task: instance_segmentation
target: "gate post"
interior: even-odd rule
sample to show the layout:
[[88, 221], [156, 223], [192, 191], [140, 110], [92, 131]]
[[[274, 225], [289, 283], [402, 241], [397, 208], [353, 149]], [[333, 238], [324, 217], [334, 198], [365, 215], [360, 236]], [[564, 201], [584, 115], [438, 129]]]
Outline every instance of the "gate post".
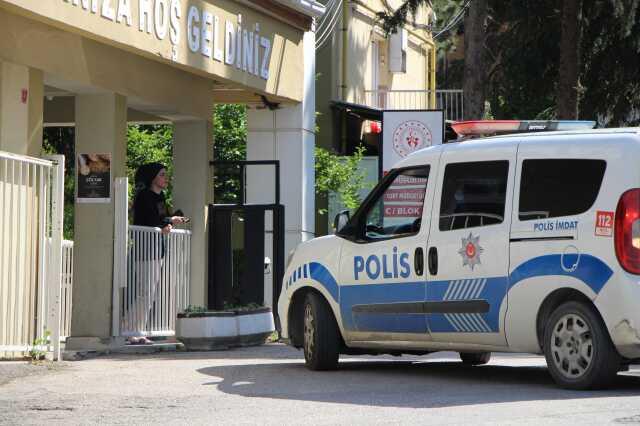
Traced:
[[114, 231], [113, 282], [112, 315], [112, 331], [111, 335], [114, 337], [120, 336], [120, 289], [126, 287], [127, 283], [128, 221], [128, 177], [121, 177], [115, 179], [114, 185], [115, 209]]
[[54, 155], [46, 157], [53, 161], [53, 166], [51, 170], [51, 240], [49, 258], [48, 276], [46, 289], [47, 295], [47, 317], [46, 319], [47, 327], [51, 332], [51, 338], [53, 345], [53, 360], [60, 360], [61, 311], [62, 281], [62, 251], [64, 208], [64, 173], [65, 157], [62, 155]]

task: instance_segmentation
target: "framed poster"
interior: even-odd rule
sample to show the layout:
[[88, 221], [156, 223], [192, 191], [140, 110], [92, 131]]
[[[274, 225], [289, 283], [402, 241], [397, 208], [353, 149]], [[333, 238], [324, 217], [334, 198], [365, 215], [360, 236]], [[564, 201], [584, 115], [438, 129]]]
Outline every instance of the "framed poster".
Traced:
[[108, 203], [111, 201], [110, 197], [111, 181], [110, 177], [111, 161], [111, 153], [104, 154], [78, 154], [76, 168], [76, 203]]
[[396, 163], [411, 153], [423, 148], [438, 144], [442, 144], [444, 140], [444, 115], [443, 110], [410, 110], [406, 111], [383, 111], [383, 140], [381, 170], [381, 177], [385, 175]]

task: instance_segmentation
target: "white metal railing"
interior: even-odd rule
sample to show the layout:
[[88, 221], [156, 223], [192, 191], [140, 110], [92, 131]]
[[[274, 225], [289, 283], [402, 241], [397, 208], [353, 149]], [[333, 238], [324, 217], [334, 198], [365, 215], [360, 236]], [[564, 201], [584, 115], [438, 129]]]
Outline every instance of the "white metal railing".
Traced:
[[[46, 332], [51, 333], [54, 359], [59, 359], [60, 311], [61, 277], [57, 262], [61, 260], [62, 223], [63, 217], [62, 213], [64, 178], [64, 156], [54, 156], [52, 161], [0, 152], [0, 358], [10, 358], [24, 356], [33, 346], [36, 339], [42, 340]], [[45, 349], [51, 349], [48, 344]]]
[[365, 90], [363, 96], [357, 102], [374, 108], [390, 110], [408, 110], [431, 109], [435, 108], [444, 110], [445, 120], [450, 120], [457, 121], [462, 120], [464, 111], [463, 106], [464, 96], [462, 90], [435, 90], [435, 107], [431, 102], [433, 95], [433, 91], [429, 90]]
[[137, 226], [128, 226], [129, 246], [127, 252], [127, 262], [126, 285], [121, 295], [119, 332], [121, 336], [170, 336], [175, 334], [175, 321], [178, 312], [185, 309], [189, 304], [190, 280], [190, 251], [191, 231], [174, 229], [168, 234], [163, 234], [160, 228]]
[[173, 229], [167, 236], [158, 228], [128, 225], [128, 178], [116, 178], [114, 187], [115, 205], [114, 271], [112, 336], [170, 336], [175, 334], [175, 324], [177, 313], [185, 309], [190, 302], [191, 230]]
[[74, 241], [64, 240], [62, 244], [62, 271], [61, 308], [61, 330], [60, 335], [61, 341], [65, 341], [67, 337], [71, 334], [72, 295], [73, 287], [73, 259]]

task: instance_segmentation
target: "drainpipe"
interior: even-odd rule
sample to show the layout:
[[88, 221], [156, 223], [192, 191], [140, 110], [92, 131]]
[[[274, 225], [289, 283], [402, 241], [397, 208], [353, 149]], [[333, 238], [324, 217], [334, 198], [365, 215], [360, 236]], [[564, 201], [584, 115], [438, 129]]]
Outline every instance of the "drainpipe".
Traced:
[[342, 40], [341, 75], [341, 95], [342, 101], [346, 102], [347, 94], [347, 84], [346, 80], [347, 68], [347, 59], [348, 37], [348, 29], [347, 25], [348, 19], [348, 6], [349, 0], [343, 0], [342, 5]]
[[430, 78], [431, 96], [431, 109], [436, 109], [436, 58], [437, 60], [436, 51], [436, 47], [435, 43], [431, 46], [430, 55], [431, 59], [429, 69]]

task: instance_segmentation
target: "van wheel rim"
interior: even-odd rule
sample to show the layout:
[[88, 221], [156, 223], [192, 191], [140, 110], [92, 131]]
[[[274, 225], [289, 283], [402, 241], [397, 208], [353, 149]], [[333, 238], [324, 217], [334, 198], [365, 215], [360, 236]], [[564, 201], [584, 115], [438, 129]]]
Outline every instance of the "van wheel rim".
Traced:
[[307, 304], [305, 307], [304, 318], [304, 347], [308, 358], [311, 358], [314, 350], [315, 323], [314, 319], [311, 305]]
[[584, 375], [591, 365], [593, 360], [594, 346], [591, 330], [588, 323], [580, 316], [576, 314], [568, 314], [561, 317], [555, 324], [551, 338], [551, 351], [554, 363], [558, 371], [567, 378], [572, 379], [577, 379]]

